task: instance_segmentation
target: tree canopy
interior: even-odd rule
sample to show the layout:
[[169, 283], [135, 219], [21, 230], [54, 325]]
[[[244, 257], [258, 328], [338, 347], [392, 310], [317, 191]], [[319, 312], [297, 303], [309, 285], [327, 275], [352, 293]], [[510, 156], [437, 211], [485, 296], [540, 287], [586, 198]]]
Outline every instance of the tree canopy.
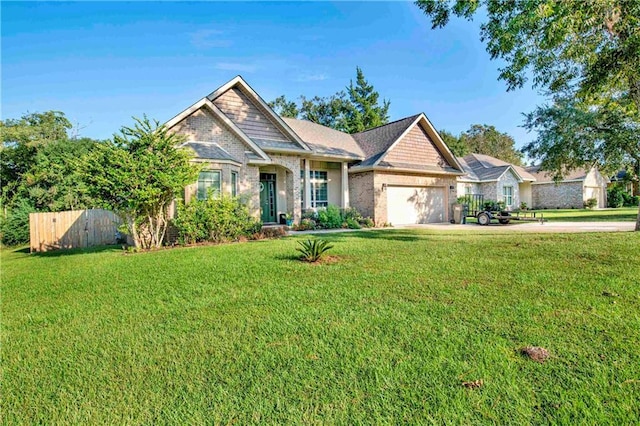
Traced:
[[[490, 58], [505, 61], [498, 77], [507, 83], [507, 90], [512, 90], [525, 84], [529, 75], [533, 75], [533, 86], [545, 90], [551, 102], [528, 115], [526, 125], [530, 129], [539, 129], [543, 132], [527, 149], [528, 153], [557, 175], [561, 175], [576, 167], [597, 163], [605, 169], [618, 164], [615, 159], [626, 157], [627, 147], [632, 146], [631, 158], [637, 158], [637, 146], [630, 142], [626, 130], [636, 128], [640, 120], [640, 8], [638, 0], [530, 0], [514, 1], [492, 0], [475, 1], [459, 0], [448, 2], [436, 0], [419, 0], [415, 2], [431, 19], [433, 28], [444, 27], [453, 15], [470, 20], [481, 7], [486, 8], [487, 19], [481, 26], [480, 39], [486, 42]], [[640, 206], [635, 230], [640, 231]]]
[[86, 159], [83, 171], [83, 176], [92, 195], [106, 207], [117, 213], [126, 224], [128, 233], [132, 238], [136, 247], [147, 249], [161, 246], [168, 225], [168, 209], [175, 198], [181, 194], [185, 187], [197, 180], [199, 166], [191, 164], [189, 151], [178, 147], [184, 138], [171, 133], [156, 121], [150, 121], [146, 116], [142, 119], [135, 119], [134, 127], [121, 127], [120, 134], [114, 135], [114, 140], [102, 144]]
[[515, 139], [506, 133], [500, 132], [492, 125], [480, 124], [473, 124], [467, 131], [462, 132], [460, 136], [456, 136], [446, 131], [440, 131], [439, 133], [445, 142], [456, 156], [463, 156], [471, 153], [475, 153], [488, 155], [516, 165], [522, 165], [522, 153], [515, 148]]
[[348, 133], [356, 133], [388, 123], [388, 110], [391, 102], [384, 99], [380, 105], [380, 95], [366, 79], [362, 70], [357, 66], [356, 71], [356, 81], [351, 80], [345, 91], [339, 91], [334, 95], [326, 97], [315, 96], [311, 99], [304, 96], [299, 97], [300, 102], [290, 101], [284, 96], [280, 96], [268, 104], [283, 117], [299, 118], [310, 121]]

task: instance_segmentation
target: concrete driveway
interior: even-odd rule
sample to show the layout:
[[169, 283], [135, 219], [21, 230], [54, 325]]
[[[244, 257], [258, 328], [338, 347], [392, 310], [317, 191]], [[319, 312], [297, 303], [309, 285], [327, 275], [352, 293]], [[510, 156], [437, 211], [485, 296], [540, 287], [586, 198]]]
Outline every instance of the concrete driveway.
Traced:
[[492, 233], [499, 232], [520, 232], [543, 233], [570, 233], [593, 232], [624, 232], [633, 231], [635, 227], [635, 222], [556, 222], [550, 221], [543, 224], [536, 222], [512, 223], [506, 225], [492, 224], [485, 226], [474, 224], [453, 224], [447, 223], [408, 225], [395, 226], [396, 229], [426, 229], [447, 231], [462, 230], [469, 232], [488, 232]]

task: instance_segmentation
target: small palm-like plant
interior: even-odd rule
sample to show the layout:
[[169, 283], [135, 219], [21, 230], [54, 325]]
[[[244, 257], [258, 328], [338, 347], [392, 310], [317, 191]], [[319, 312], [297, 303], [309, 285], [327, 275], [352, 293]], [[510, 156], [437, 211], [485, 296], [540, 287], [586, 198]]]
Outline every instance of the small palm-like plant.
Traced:
[[296, 250], [302, 253], [301, 260], [309, 262], [316, 262], [321, 259], [324, 253], [334, 247], [327, 242], [329, 241], [317, 239], [315, 240], [308, 239], [297, 243], [302, 247], [297, 247]]

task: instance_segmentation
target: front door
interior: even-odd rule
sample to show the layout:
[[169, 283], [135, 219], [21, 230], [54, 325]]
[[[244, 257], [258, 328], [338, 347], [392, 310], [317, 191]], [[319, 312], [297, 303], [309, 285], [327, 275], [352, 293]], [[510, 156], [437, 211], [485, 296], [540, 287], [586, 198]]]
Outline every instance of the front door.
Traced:
[[271, 223], [276, 222], [276, 174], [268, 173], [260, 173], [260, 195], [261, 217], [262, 223]]

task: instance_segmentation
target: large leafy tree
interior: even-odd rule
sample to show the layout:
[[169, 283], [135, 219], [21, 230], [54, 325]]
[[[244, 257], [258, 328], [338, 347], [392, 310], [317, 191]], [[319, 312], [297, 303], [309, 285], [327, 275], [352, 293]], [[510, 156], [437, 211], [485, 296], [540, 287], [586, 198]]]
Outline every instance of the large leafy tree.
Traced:
[[355, 83], [351, 81], [344, 91], [339, 91], [334, 95], [326, 97], [315, 96], [311, 99], [301, 95], [299, 104], [289, 100], [283, 95], [268, 104], [279, 114], [285, 117], [300, 118], [342, 131], [354, 133], [380, 126], [388, 122], [388, 110], [391, 102], [384, 99], [380, 105], [380, 95], [366, 79], [362, 70], [357, 66]]
[[461, 137], [455, 135], [445, 130], [440, 130], [438, 133], [454, 155], [461, 157], [465, 156], [469, 153], [469, 149], [462, 141]]
[[2, 140], [2, 146], [0, 150], [0, 179], [2, 183], [2, 201], [5, 206], [13, 203], [17, 194], [24, 183], [24, 176], [34, 164], [36, 155], [39, 149], [50, 143], [69, 139], [68, 131], [73, 127], [62, 111], [49, 111], [41, 113], [37, 112], [25, 114], [19, 119], [9, 119], [0, 122], [0, 133]]
[[191, 163], [189, 151], [177, 147], [183, 141], [182, 137], [171, 133], [156, 121], [150, 121], [146, 116], [142, 119], [135, 119], [134, 127], [122, 127], [119, 134], [114, 136], [114, 140], [100, 145], [87, 159], [84, 168], [84, 177], [92, 195], [101, 201], [103, 205], [117, 213], [123, 220], [136, 247], [146, 249], [160, 247], [163, 241], [168, 223], [168, 209], [175, 198], [183, 191], [185, 186], [194, 182], [197, 178], [199, 167]]
[[[640, 4], [637, 0], [524, 0], [517, 1], [489, 0], [477, 1], [459, 0], [448, 2], [436, 0], [419, 0], [415, 3], [430, 17], [434, 28], [445, 26], [452, 15], [471, 19], [482, 5], [486, 8], [487, 20], [481, 26], [481, 39], [487, 43], [487, 49], [493, 59], [502, 59], [505, 64], [500, 70], [499, 78], [506, 81], [508, 91], [523, 86], [529, 75], [533, 75], [533, 86], [546, 90], [552, 98], [552, 105], [545, 107], [547, 111], [538, 110], [538, 122], [547, 117], [557, 116], [558, 108], [569, 107], [561, 115], [568, 116], [578, 114], [581, 118], [598, 119], [578, 112], [594, 108], [604, 112], [614, 103], [625, 105], [627, 121], [638, 123], [640, 111]], [[560, 162], [548, 159], [549, 154], [562, 158], [555, 153], [569, 148], [559, 144], [554, 151], [546, 151], [544, 144], [538, 143], [539, 150], [530, 145], [528, 152], [538, 156], [547, 167], [555, 166], [555, 172], [561, 174], [578, 165], [577, 161], [564, 167]], [[605, 136], [600, 132], [600, 146], [607, 140], [606, 149], [602, 146], [601, 153], [615, 151], [624, 152], [624, 138], [618, 138], [610, 132]], [[588, 151], [591, 138], [581, 139], [576, 135], [584, 134], [588, 126], [570, 126], [567, 130], [579, 130], [570, 139], [574, 145], [581, 144], [579, 151]], [[561, 130], [551, 122], [545, 128]], [[640, 205], [636, 229], [640, 232]], [[577, 99], [581, 105], [576, 109], [572, 99]], [[565, 132], [563, 138], [571, 135]]]
[[495, 157], [507, 162], [518, 165], [522, 165], [522, 153], [515, 148], [515, 141], [510, 135], [498, 131], [494, 126], [486, 125], [474, 124], [466, 131], [461, 134], [460, 138], [460, 142], [466, 149], [468, 153], [476, 153], [488, 155]]

